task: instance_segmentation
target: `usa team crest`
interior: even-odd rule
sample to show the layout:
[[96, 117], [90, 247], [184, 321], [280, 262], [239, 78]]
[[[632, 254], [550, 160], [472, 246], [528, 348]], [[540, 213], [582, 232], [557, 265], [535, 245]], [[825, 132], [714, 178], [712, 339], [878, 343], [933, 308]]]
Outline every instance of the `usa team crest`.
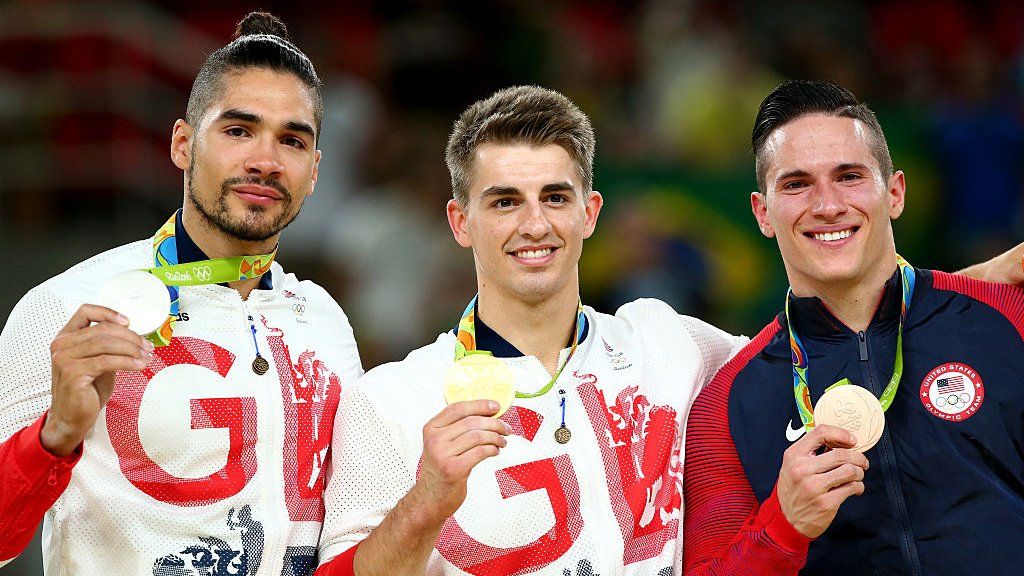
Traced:
[[984, 400], [984, 388], [982, 380], [974, 369], [963, 363], [952, 362], [940, 365], [929, 372], [922, 382], [920, 392], [921, 402], [932, 415], [947, 421], [960, 422], [969, 418], [977, 412]]

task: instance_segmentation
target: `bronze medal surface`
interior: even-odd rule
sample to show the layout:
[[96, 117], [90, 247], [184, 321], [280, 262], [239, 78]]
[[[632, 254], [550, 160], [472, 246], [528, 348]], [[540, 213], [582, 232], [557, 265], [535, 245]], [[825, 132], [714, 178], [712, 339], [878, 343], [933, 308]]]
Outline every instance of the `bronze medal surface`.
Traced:
[[815, 425], [827, 424], [842, 428], [852, 433], [858, 439], [853, 449], [862, 453], [874, 446], [880, 438], [884, 425], [884, 412], [877, 398], [869, 391], [857, 385], [848, 384], [829, 389], [820, 398], [814, 408]]

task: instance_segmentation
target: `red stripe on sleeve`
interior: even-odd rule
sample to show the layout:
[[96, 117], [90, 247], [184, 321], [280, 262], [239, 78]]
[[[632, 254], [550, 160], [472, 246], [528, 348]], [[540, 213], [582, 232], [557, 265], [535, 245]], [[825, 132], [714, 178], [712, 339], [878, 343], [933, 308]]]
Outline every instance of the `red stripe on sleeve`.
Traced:
[[804, 565], [810, 540], [795, 531], [782, 514], [775, 493], [759, 506], [747, 479], [731, 436], [728, 414], [729, 395], [733, 381], [750, 360], [761, 351], [781, 329], [781, 324], [777, 318], [720, 370], [698, 396], [688, 418], [684, 474], [685, 500], [684, 525], [684, 574], [691, 575], [745, 574], [756, 575], [794, 575]]
[[1024, 339], [1024, 289], [1012, 285], [990, 283], [965, 276], [938, 271], [932, 271], [934, 288], [941, 290], [948, 290], [962, 294], [991, 306], [1010, 321], [1017, 330], [1020, 336]]

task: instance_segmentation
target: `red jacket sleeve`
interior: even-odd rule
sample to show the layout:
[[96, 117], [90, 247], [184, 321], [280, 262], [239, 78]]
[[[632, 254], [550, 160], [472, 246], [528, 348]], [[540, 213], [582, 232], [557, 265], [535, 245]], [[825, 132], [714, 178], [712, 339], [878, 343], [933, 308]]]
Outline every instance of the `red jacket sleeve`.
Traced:
[[732, 439], [728, 417], [728, 400], [733, 380], [752, 357], [763, 349], [780, 327], [777, 321], [765, 329], [743, 350], [724, 366], [698, 397], [688, 417], [684, 475], [685, 502], [684, 521], [684, 575], [710, 575], [741, 574], [777, 576], [795, 575], [805, 563], [810, 540], [795, 530], [782, 513], [775, 492], [759, 505], [749, 484]]
[[314, 576], [354, 576], [354, 557], [359, 545], [357, 544], [339, 555], [317, 569]]
[[52, 455], [43, 448], [39, 435], [46, 418], [45, 413], [33, 424], [17, 432], [0, 446], [0, 561], [10, 560], [22, 552], [32, 539], [45, 513], [61, 495], [70, 482], [72, 469], [81, 457], [81, 446], [72, 454], [63, 458]]

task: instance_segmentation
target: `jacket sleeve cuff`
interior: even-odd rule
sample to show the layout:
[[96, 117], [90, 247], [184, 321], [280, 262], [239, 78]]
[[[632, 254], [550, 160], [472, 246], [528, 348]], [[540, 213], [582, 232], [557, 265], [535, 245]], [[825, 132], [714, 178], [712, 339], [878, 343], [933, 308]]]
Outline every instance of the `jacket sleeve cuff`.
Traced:
[[317, 569], [314, 576], [355, 576], [354, 569], [354, 557], [360, 544], [357, 544], [346, 550], [328, 562]]
[[793, 553], [806, 555], [810, 544], [813, 539], [806, 537], [795, 529], [782, 512], [778, 498], [777, 491], [773, 490], [771, 496], [762, 503], [759, 514], [761, 522], [767, 535], [779, 546]]
[[19, 432], [13, 450], [14, 461], [21, 474], [31, 486], [40, 486], [45, 483], [52, 487], [60, 487], [58, 493], [62, 492], [70, 481], [72, 469], [82, 457], [82, 448], [81, 444], [69, 456], [61, 457], [53, 455], [42, 446], [40, 435], [42, 428], [49, 413], [45, 413], [32, 424]]

